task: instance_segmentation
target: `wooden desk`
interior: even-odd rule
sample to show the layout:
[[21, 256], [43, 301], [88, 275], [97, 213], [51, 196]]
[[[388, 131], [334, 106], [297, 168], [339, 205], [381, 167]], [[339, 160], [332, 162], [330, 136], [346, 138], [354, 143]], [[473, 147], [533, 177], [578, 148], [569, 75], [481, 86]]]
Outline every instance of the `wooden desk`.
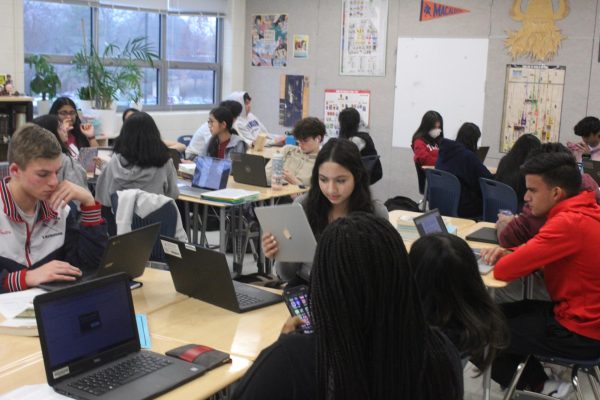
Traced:
[[257, 155], [261, 156], [267, 159], [271, 159], [276, 152], [281, 150], [283, 148], [280, 146], [271, 146], [267, 147], [264, 147], [262, 151], [258, 151], [253, 148], [249, 148], [247, 151], [248, 154]]
[[[419, 216], [423, 214], [422, 212], [415, 212], [403, 210], [394, 210], [389, 213], [389, 219], [392, 225], [396, 226], [399, 219], [404, 221], [412, 219]], [[458, 229], [461, 229], [469, 227], [475, 224], [475, 220], [452, 217], [443, 216], [444, 223], [447, 225], [452, 225]]]

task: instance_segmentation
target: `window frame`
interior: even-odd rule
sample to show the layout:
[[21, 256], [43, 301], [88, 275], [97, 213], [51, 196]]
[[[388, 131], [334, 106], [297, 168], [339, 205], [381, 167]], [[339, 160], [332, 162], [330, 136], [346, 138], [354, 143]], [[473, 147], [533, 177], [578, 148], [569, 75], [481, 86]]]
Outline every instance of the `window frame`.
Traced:
[[[207, 13], [188, 11], [171, 12], [167, 10], [161, 10], [112, 5], [94, 4], [86, 1], [68, 0], [29, 0], [37, 2], [57, 3], [68, 5], [84, 5], [90, 8], [89, 24], [87, 40], [92, 40], [97, 49], [99, 44], [99, 17], [101, 8], [107, 8], [159, 14], [159, 42], [158, 49], [159, 59], [153, 62], [153, 66], [148, 62], [137, 62], [141, 68], [152, 68], [157, 70], [157, 78], [158, 104], [143, 104], [144, 111], [174, 111], [197, 110], [209, 110], [217, 106], [221, 100], [223, 62], [224, 15], [219, 13]], [[172, 61], [167, 58], [167, 45], [168, 19], [169, 15], [177, 15], [211, 17], [216, 17], [216, 49], [215, 62]], [[211, 71], [214, 75], [213, 92], [213, 104], [168, 104], [168, 72], [178, 70]], [[49, 63], [54, 64], [72, 66], [73, 56], [40, 53], [47, 57]], [[105, 65], [118, 65], [119, 61], [115, 59], [109, 59]], [[27, 59], [30, 55], [39, 53], [26, 53], [24, 61], [25, 67], [27, 66]], [[122, 111], [127, 107], [119, 105], [117, 110]]]

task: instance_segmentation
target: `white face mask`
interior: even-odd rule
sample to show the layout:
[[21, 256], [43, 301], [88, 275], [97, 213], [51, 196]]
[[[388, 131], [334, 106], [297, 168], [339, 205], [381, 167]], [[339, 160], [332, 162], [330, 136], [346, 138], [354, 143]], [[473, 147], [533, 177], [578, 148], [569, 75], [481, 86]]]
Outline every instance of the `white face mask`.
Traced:
[[431, 138], [436, 139], [441, 134], [442, 130], [438, 128], [437, 128], [429, 131], [428, 133]]

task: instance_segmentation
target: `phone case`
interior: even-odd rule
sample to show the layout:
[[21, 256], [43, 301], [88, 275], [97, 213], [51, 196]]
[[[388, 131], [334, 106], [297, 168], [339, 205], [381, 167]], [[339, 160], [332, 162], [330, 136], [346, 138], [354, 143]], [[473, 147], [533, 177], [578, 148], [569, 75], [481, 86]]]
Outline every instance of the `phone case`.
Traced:
[[211, 348], [211, 347], [193, 344], [189, 344], [167, 351], [165, 355], [173, 357], [199, 365], [203, 367], [208, 371], [224, 364], [231, 362], [230, 354]]

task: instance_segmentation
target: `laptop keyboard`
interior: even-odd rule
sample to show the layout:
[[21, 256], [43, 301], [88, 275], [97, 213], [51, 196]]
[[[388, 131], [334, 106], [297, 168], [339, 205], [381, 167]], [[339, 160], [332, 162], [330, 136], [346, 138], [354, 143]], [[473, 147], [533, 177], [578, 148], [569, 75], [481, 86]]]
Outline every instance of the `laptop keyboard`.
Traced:
[[101, 370], [69, 384], [70, 386], [75, 388], [97, 396], [103, 395], [107, 392], [125, 384], [169, 365], [172, 362], [162, 357], [158, 357], [150, 354], [141, 353], [122, 362], [107, 368]]
[[236, 292], [236, 294], [239, 306], [242, 308], [248, 307], [257, 304], [261, 302], [261, 300], [257, 298], [247, 295], [242, 293]]

